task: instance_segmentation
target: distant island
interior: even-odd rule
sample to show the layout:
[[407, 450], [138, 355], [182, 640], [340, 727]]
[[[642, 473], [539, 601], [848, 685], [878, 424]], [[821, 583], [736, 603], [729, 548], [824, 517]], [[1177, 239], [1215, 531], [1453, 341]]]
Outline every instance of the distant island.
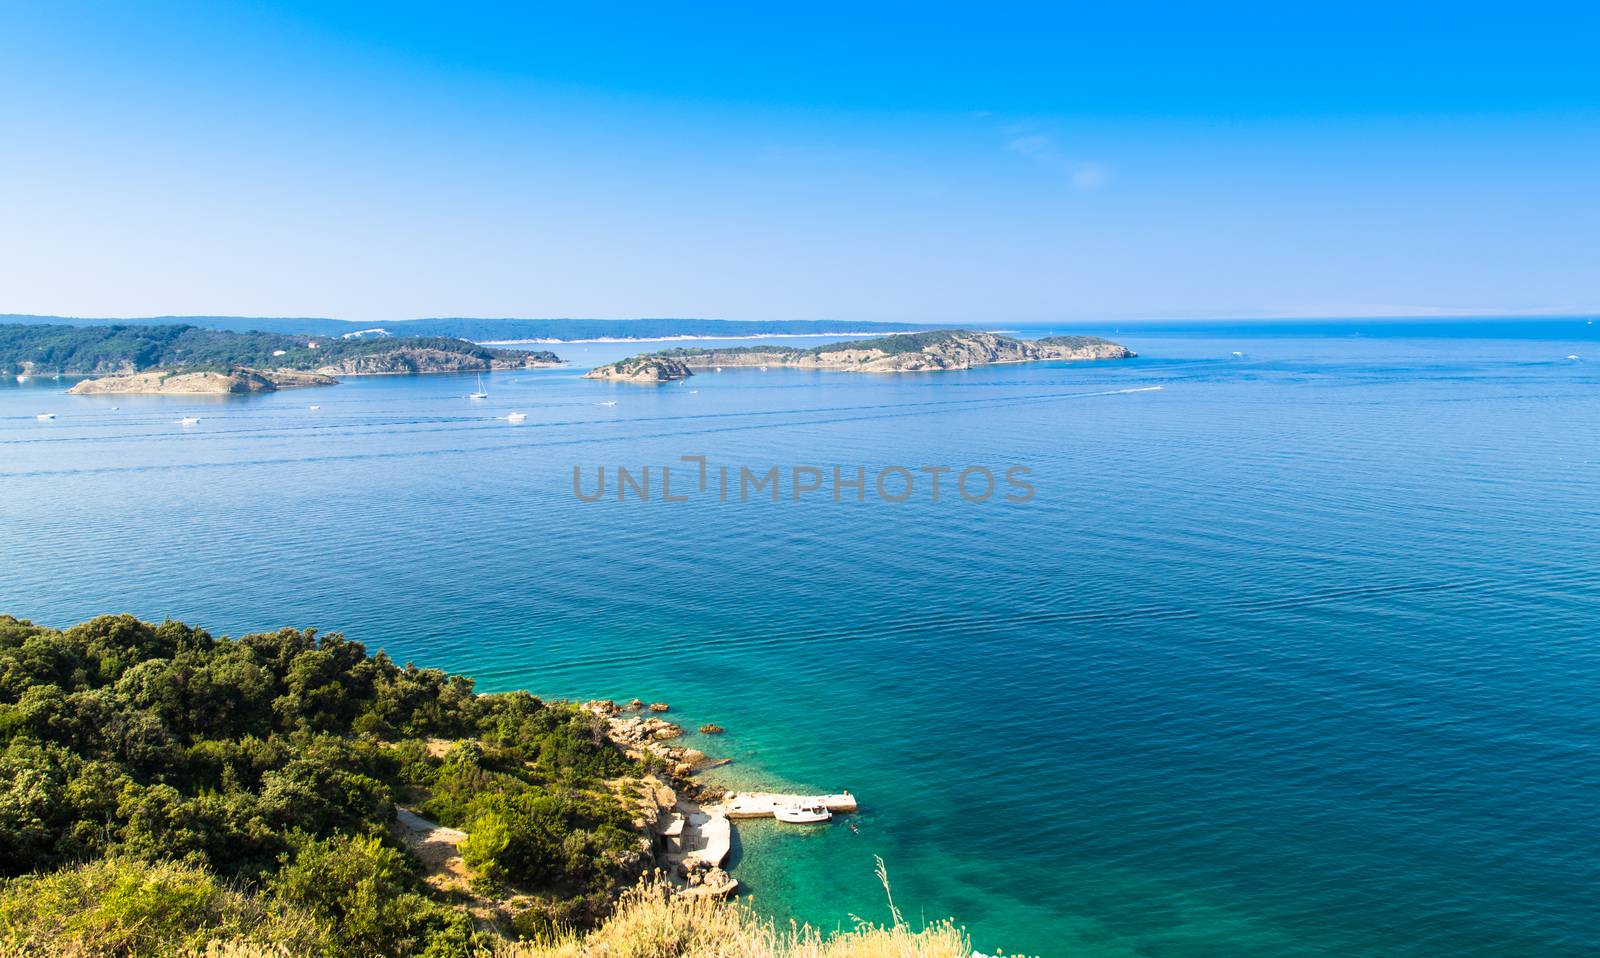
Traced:
[[983, 365], [1050, 360], [1088, 360], [1129, 358], [1136, 354], [1124, 346], [1095, 336], [1055, 336], [1029, 341], [981, 331], [960, 329], [915, 333], [833, 343], [809, 349], [777, 346], [756, 346], [718, 349], [676, 348], [638, 355], [592, 369], [584, 375], [588, 378], [644, 383], [661, 383], [687, 378], [696, 369], [727, 367], [781, 367], [879, 373], [960, 370]]
[[884, 323], [829, 320], [796, 320], [756, 321], [685, 318], [595, 319], [561, 318], [428, 318], [387, 320], [364, 323], [328, 318], [298, 317], [176, 316], [115, 319], [97, 319], [0, 313], [0, 324], [95, 326], [186, 326], [237, 332], [273, 332], [304, 336], [424, 336], [462, 339], [480, 343], [593, 341], [598, 340], [652, 340], [682, 338], [732, 338], [765, 335], [842, 335], [912, 331], [930, 328], [928, 324]]
[[562, 362], [553, 352], [492, 349], [462, 340], [443, 337], [343, 338], [213, 330], [186, 325], [146, 326], [85, 326], [0, 324], [0, 370], [17, 375], [66, 375], [103, 377], [74, 386], [73, 393], [225, 394], [273, 391], [280, 388], [336, 384], [335, 376], [461, 372], [550, 367]]

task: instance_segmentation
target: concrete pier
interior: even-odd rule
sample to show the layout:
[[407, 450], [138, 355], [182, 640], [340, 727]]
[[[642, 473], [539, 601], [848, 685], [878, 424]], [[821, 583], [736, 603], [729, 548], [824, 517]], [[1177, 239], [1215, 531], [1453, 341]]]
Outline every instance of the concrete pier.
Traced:
[[830, 795], [802, 795], [758, 792], [734, 793], [719, 806], [728, 819], [772, 818], [779, 807], [797, 804], [803, 805], [820, 804], [835, 813], [853, 813], [857, 811], [856, 798], [848, 792]]
[[668, 860], [671, 864], [680, 865], [696, 860], [715, 866], [723, 865], [731, 851], [731, 825], [726, 815], [719, 808], [702, 809], [690, 803], [681, 803], [663, 833], [669, 840]]

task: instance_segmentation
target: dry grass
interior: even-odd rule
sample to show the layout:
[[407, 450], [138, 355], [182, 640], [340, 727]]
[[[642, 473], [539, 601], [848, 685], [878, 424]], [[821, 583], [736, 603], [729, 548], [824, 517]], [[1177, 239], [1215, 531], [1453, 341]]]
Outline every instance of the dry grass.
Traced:
[[507, 942], [494, 949], [493, 958], [972, 958], [972, 947], [963, 929], [944, 921], [915, 931], [902, 920], [893, 902], [887, 875], [880, 859], [877, 870], [890, 901], [894, 924], [884, 927], [858, 920], [853, 931], [825, 935], [807, 926], [776, 927], [743, 903], [670, 896], [664, 887], [645, 885], [631, 891], [605, 925], [588, 934], [536, 942]]
[[[894, 904], [881, 860], [878, 868], [895, 922], [885, 927], [858, 920], [854, 930], [825, 935], [807, 926], [778, 927], [743, 903], [673, 896], [663, 884], [644, 884], [626, 894], [613, 916], [594, 932], [546, 937], [542, 940], [501, 941], [478, 952], [473, 958], [972, 958], [973, 952], [965, 931], [946, 921], [915, 930], [902, 920]], [[177, 944], [157, 952], [192, 958], [298, 958], [309, 949], [289, 944], [266, 944], [278, 935], [261, 936], [259, 926], [249, 938], [228, 936], [200, 947]], [[52, 942], [38, 938], [0, 943], [0, 958], [106, 956], [128, 954], [122, 947], [71, 939]]]

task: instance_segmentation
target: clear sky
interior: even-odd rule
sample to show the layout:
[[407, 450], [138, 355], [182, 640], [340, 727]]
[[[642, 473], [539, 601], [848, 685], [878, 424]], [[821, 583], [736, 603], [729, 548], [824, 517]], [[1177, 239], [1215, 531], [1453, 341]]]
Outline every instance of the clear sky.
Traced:
[[1600, 310], [1600, 20], [1596, 4], [1080, 4], [730, 5], [107, 2], [0, 0], [0, 312], [126, 315], [189, 313], [334, 316], [365, 320], [425, 316], [672, 316], [984, 322], [1237, 316], [1591, 312]]

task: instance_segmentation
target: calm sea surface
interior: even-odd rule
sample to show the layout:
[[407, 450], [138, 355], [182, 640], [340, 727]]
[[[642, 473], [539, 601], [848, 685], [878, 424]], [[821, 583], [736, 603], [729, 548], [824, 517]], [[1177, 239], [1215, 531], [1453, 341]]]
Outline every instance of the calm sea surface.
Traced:
[[[658, 389], [581, 380], [580, 369], [639, 349], [618, 344], [556, 346], [582, 368], [493, 374], [487, 401], [471, 403], [472, 377], [361, 378], [334, 388], [244, 398], [70, 397], [56, 381], [0, 384], [0, 609], [61, 627], [104, 611], [184, 618], [223, 634], [303, 624], [339, 631], [401, 659], [472, 674], [486, 690], [525, 688], [546, 696], [666, 699], [682, 723], [719, 722], [730, 732], [704, 746], [737, 759], [725, 781], [853, 790], [864, 802], [858, 830], [741, 827], [736, 873], [762, 908], [829, 927], [888, 916], [872, 856], [886, 860], [897, 904], [912, 918], [957, 915], [982, 948], [1065, 956], [1574, 956], [1600, 954], [1600, 500], [1600, 328], [1575, 320], [1524, 326], [1123, 327], [1117, 337], [1142, 353], [1129, 363], [1008, 365], [957, 373], [893, 376], [734, 369]], [[578, 502], [570, 473], [674, 465], [674, 492], [694, 488], [685, 454], [734, 467], [819, 466], [828, 484], [798, 501], [692, 494], [688, 503]], [[879, 501], [870, 478], [886, 466], [1029, 466], [1037, 497], [1027, 503], [931, 501], [925, 481], [901, 504]], [[868, 469], [868, 502], [832, 500], [832, 466]]]

